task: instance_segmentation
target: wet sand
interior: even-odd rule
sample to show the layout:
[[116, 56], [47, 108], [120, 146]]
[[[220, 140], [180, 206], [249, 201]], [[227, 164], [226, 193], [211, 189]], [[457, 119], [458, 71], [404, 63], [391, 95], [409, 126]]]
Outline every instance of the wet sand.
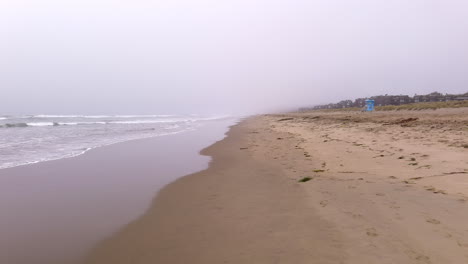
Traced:
[[[146, 214], [100, 244], [90, 254], [87, 263], [300, 263], [468, 263], [468, 231], [466, 221], [468, 217], [468, 134], [468, 108], [413, 112], [361, 113], [339, 113], [317, 112], [262, 116], [250, 119], [232, 128], [227, 138], [204, 150], [202, 154], [214, 157], [208, 169], [180, 179], [164, 188], [156, 197]], [[298, 182], [305, 177], [311, 178], [306, 182]]]
[[201, 149], [223, 138], [228, 126], [234, 122], [232, 121], [208, 122], [198, 130], [174, 135], [131, 141], [95, 149], [77, 157], [0, 170], [0, 263], [11, 264], [70, 264], [81, 263], [86, 253], [94, 247], [97, 242], [107, 237], [144, 213], [148, 208], [157, 191], [165, 185], [184, 175], [208, 168], [209, 157], [198, 155]]
[[[305, 190], [294, 180], [284, 177], [284, 168], [273, 159], [258, 159], [252, 155], [250, 136], [258, 127], [254, 118], [230, 129], [227, 138], [206, 149], [201, 153], [214, 157], [207, 170], [180, 179], [164, 188], [157, 196], [148, 212], [138, 220], [132, 223], [114, 236], [105, 241], [94, 250], [86, 263], [102, 264], [107, 263], [173, 263], [309, 263], [312, 259], [320, 263], [339, 263], [343, 258], [342, 250], [336, 242], [340, 239], [332, 224], [322, 220], [308, 200]], [[276, 135], [262, 134], [262, 140], [272, 140]]]

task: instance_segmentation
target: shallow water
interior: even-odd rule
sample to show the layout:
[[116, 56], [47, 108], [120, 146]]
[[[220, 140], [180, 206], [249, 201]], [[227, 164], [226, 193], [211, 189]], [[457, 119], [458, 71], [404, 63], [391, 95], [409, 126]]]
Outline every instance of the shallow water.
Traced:
[[204, 123], [196, 129], [177, 134], [125, 142], [91, 150], [85, 154], [73, 158], [56, 160], [0, 170], [0, 235], [0, 263], [19, 264], [72, 264], [79, 263], [89, 250], [101, 240], [107, 237], [144, 213], [147, 209], [158, 190], [170, 182], [180, 177], [207, 168], [210, 158], [198, 154], [200, 150], [223, 138], [228, 129], [236, 120], [230, 119]]
[[0, 169], [45, 161], [78, 156], [93, 148], [136, 139], [169, 135], [196, 129], [203, 123], [225, 118], [226, 117], [190, 115], [186, 116], [166, 115], [126, 115], [114, 116], [52, 115], [32, 115], [30, 116], [5, 116], [0, 119]]

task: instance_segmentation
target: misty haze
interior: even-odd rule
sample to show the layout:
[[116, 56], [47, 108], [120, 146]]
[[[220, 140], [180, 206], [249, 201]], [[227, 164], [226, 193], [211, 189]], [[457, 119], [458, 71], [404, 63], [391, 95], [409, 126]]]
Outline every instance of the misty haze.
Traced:
[[0, 264], [182, 264], [255, 263], [360, 264], [364, 263], [403, 264], [468, 263], [468, 79], [468, 1], [456, 0], [287, 0], [171, 0], [2, 0], [0, 10]]
[[467, 91], [468, 2], [460, 1], [286, 1], [65, 1], [7, 1], [0, 4], [1, 59], [0, 63], [2, 98], [0, 113], [17, 114], [204, 114], [221, 113], [230, 114], [272, 111], [382, 94], [423, 94], [435, 91], [446, 93], [461, 93]]

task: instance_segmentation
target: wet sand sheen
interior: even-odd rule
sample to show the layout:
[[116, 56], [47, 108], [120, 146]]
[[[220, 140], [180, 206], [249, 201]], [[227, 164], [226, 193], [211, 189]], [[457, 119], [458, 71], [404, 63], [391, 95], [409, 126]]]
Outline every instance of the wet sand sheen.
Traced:
[[73, 158], [47, 162], [14, 168], [0, 170], [0, 210], [2, 214], [0, 221], [0, 263], [19, 264], [68, 264], [80, 263], [82, 256], [100, 240], [114, 232], [146, 211], [158, 189], [179, 177], [208, 167], [209, 158], [197, 154], [201, 149], [221, 139], [232, 121], [216, 121], [208, 124], [198, 130], [175, 135], [125, 142], [92, 150], [84, 155]]
[[307, 263], [314, 259], [318, 263], [338, 263], [343, 259], [342, 251], [337, 243], [339, 236], [331, 224], [322, 220], [304, 198], [306, 194], [296, 182], [284, 177], [282, 168], [273, 160], [268, 161], [254, 158], [243, 148], [248, 145], [246, 134], [250, 133], [247, 121], [232, 128], [225, 139], [204, 150], [201, 154], [213, 156], [213, 160], [207, 170], [182, 178], [164, 188], [157, 196], [148, 212], [138, 220], [133, 222], [121, 231], [98, 246], [92, 253], [86, 263], [90, 264], [121, 263], [247, 263]]

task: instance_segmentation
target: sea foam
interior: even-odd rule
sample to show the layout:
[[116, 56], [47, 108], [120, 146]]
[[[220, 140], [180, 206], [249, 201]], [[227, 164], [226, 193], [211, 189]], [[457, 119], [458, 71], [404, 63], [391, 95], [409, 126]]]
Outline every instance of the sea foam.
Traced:
[[11, 116], [0, 118], [0, 169], [51, 160], [55, 160], [80, 155], [93, 148], [138, 139], [175, 134], [196, 129], [204, 123], [225, 117], [210, 117], [194, 115], [185, 116], [169, 115], [77, 115], [31, 115], [27, 116]]

